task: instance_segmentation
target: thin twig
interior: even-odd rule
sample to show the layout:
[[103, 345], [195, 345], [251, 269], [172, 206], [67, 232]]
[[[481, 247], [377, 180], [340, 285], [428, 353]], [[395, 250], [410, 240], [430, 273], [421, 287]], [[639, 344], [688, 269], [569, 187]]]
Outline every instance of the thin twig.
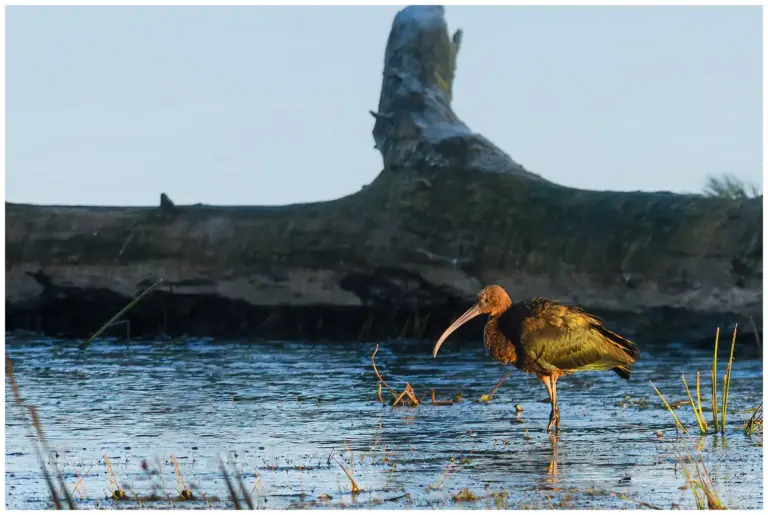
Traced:
[[[70, 460], [70, 465], [71, 465], [78, 479], [74, 486], [73, 493], [76, 491], [80, 496], [81, 500], [88, 495], [83, 479], [80, 474], [78, 470]], [[90, 468], [85, 474], [86, 476], [90, 472]]]
[[657, 510], [663, 510], [664, 508], [651, 504], [641, 500], [632, 498], [625, 494], [619, 493], [611, 492], [610, 495], [626, 501], [633, 502], [639, 505], [650, 509]]
[[455, 402], [453, 400], [441, 401], [436, 400], [436, 394], [434, 389], [432, 389], [431, 396], [431, 400], [433, 405], [451, 405]]
[[384, 381], [377, 368], [375, 362], [375, 356], [379, 349], [379, 345], [377, 344], [375, 349], [371, 357], [374, 370], [376, 375], [378, 379], [393, 395], [397, 395], [395, 391]]
[[191, 490], [188, 489], [183, 478], [181, 474], [179, 465], [174, 455], [172, 453], [171, 457], [174, 465], [174, 470], [176, 475], [177, 481], [177, 489], [181, 497], [185, 499], [190, 499], [192, 495]]
[[413, 406], [417, 406], [421, 403], [420, 402], [417, 398], [413, 389], [410, 385], [409, 383], [406, 383], [405, 389], [405, 393], [407, 394], [411, 401], [411, 405]]
[[399, 403], [400, 403], [407, 393], [407, 391], [403, 391], [399, 396], [397, 396], [393, 403], [393, 406], [395, 406]]
[[492, 399], [496, 392], [499, 388], [507, 379], [511, 373], [512, 372], [507, 372], [491, 391], [488, 397], [488, 402]]
[[114, 499], [123, 499], [125, 496], [124, 490], [121, 487], [114, 473], [110, 462], [107, 454], [105, 452], [104, 456], [110, 482], [110, 484], [114, 484], [114, 488], [115, 488], [112, 492]]

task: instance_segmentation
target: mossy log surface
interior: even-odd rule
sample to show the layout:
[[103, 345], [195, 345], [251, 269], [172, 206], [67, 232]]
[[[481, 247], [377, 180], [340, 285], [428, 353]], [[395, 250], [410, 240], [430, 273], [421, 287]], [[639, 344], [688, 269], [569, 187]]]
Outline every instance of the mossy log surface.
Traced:
[[[433, 125], [462, 124], [449, 107], [456, 53], [434, 51], [458, 47], [448, 36], [441, 7], [409, 7], [397, 16], [390, 36], [381, 102], [374, 135], [387, 167], [362, 191], [333, 201], [274, 207], [179, 206], [167, 199], [157, 207], [73, 207], [6, 204], [6, 328], [40, 330], [50, 334], [86, 337], [144, 288], [162, 277], [166, 282], [127, 314], [133, 335], [186, 334], [322, 339], [435, 338], [485, 284], [499, 283], [516, 299], [545, 296], [581, 306], [605, 318], [607, 323], [640, 339], [711, 340], [717, 325], [726, 328], [737, 322], [747, 331], [762, 326], [762, 197], [744, 201], [665, 193], [587, 191], [555, 185], [520, 167], [484, 138], [471, 132], [442, 139], [429, 130]], [[404, 69], [393, 42], [403, 40], [398, 48], [427, 70], [451, 55], [451, 66], [441, 75], [448, 88], [422, 74], [407, 83], [437, 105], [424, 116], [425, 105], [396, 101], [404, 94], [401, 85], [389, 83], [392, 68], [405, 79], [421, 72]], [[479, 340], [478, 321], [463, 332]], [[421, 127], [408, 141], [408, 124]], [[441, 87], [443, 97], [430, 92]]]

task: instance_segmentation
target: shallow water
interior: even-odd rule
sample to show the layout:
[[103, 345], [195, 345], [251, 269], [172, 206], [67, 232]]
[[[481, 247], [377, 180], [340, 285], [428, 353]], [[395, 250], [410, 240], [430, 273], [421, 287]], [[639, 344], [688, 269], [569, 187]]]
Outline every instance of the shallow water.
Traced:
[[[673, 346], [645, 348], [629, 383], [612, 373], [582, 373], [557, 382], [563, 432], [555, 443], [546, 434], [549, 406], [545, 388], [536, 378], [514, 370], [489, 404], [478, 402], [507, 371], [486, 355], [482, 345], [447, 343], [436, 360], [431, 358], [429, 344], [382, 342], [375, 360], [386, 382], [401, 392], [407, 380], [424, 403], [417, 408], [383, 406], [377, 399], [377, 381], [370, 362], [376, 344], [216, 341], [199, 339], [96, 343], [81, 351], [77, 342], [10, 335], [5, 338], [23, 398], [36, 407], [54, 455], [44, 459], [58, 465], [71, 492], [80, 476], [85, 487], [73, 493], [79, 507], [138, 507], [138, 502], [108, 499], [110, 485], [104, 458], [106, 453], [118, 481], [129, 496], [157, 494], [162, 499], [143, 503], [156, 507], [207, 507], [233, 507], [217, 461], [222, 458], [228, 470], [239, 470], [257, 508], [319, 507], [400, 508], [456, 507], [483, 508], [640, 508], [644, 506], [695, 508], [694, 501], [672, 449], [698, 446], [723, 501], [730, 508], [762, 508], [762, 436], [745, 437], [742, 432], [743, 411], [762, 401], [762, 366], [758, 356], [741, 357], [734, 363], [726, 436], [699, 436], [691, 406], [683, 405], [676, 412], [692, 433], [690, 439], [676, 433], [673, 420], [648, 383], [651, 379], [670, 401], [687, 399], [679, 377], [682, 372], [693, 386], [697, 369], [702, 372], [702, 401], [709, 405], [711, 351]], [[6, 379], [6, 508], [34, 509], [52, 506], [21, 408], [15, 405]], [[195, 497], [190, 501], [180, 500], [172, 454], [184, 481]], [[355, 466], [352, 473], [362, 492], [352, 496], [349, 482], [338, 461], [350, 470], [350, 457]], [[463, 401], [449, 406], [431, 406], [430, 393], [434, 387], [439, 401], [462, 395]], [[477, 500], [457, 501], [453, 497], [466, 488]], [[141, 467], [144, 461], [159, 473], [153, 476]], [[524, 410], [516, 415], [517, 402]]]

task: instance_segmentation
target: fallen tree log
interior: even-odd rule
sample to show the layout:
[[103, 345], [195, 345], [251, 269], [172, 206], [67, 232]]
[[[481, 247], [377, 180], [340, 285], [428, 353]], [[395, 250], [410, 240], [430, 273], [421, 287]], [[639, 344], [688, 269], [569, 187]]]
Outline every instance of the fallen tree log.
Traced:
[[[145, 287], [163, 277], [165, 283], [128, 313], [133, 335], [186, 334], [295, 338], [435, 338], [485, 284], [501, 283], [515, 299], [544, 295], [587, 308], [638, 339], [710, 340], [716, 326], [762, 327], [762, 197], [743, 201], [666, 193], [588, 191], [558, 186], [527, 170], [461, 122], [449, 107], [460, 35], [449, 38], [442, 7], [409, 7], [396, 16], [387, 46], [381, 100], [375, 115], [374, 138], [387, 166], [371, 184], [355, 194], [331, 201], [275, 207], [181, 206], [164, 196], [159, 207], [89, 207], [41, 206], [6, 203], [6, 327], [72, 336], [87, 337]], [[477, 340], [477, 321], [465, 330]]]

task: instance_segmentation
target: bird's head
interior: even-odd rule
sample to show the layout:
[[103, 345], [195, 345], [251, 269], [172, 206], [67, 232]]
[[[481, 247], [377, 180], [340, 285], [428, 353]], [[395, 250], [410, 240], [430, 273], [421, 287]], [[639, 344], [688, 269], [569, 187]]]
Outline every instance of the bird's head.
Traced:
[[507, 293], [501, 286], [495, 285], [491, 285], [486, 287], [478, 294], [476, 303], [463, 314], [450, 326], [443, 333], [433, 349], [433, 358], [436, 356], [441, 346], [448, 336], [465, 323], [479, 315], [499, 316], [511, 306], [511, 301]]

